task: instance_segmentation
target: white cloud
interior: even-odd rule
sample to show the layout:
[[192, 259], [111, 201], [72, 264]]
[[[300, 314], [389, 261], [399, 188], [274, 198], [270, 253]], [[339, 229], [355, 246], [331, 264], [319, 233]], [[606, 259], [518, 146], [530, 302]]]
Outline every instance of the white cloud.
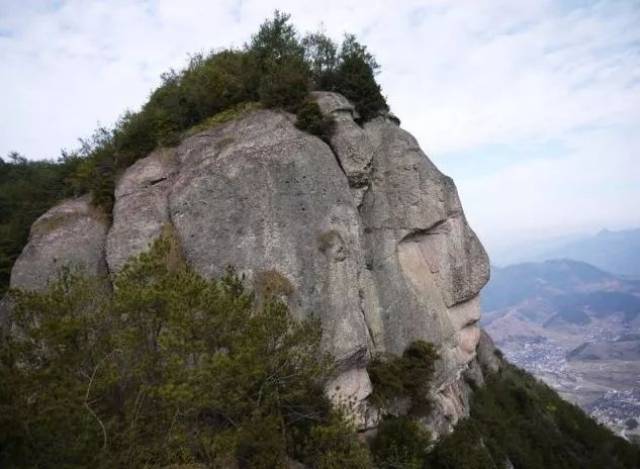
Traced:
[[637, 159], [637, 150], [640, 146], [640, 135], [628, 131], [607, 129], [591, 132], [586, 139], [583, 135], [571, 135], [567, 137], [567, 154], [561, 158], [544, 158], [522, 161], [485, 175], [457, 180], [462, 200], [472, 226], [479, 232], [489, 247], [498, 250], [503, 245], [511, 245], [534, 239], [541, 239], [572, 233], [595, 231], [604, 228], [618, 229], [640, 224], [640, 212], [637, 208], [640, 200], [640, 166]]
[[[125, 108], [137, 108], [159, 82], [160, 72], [183, 65], [189, 53], [244, 43], [275, 7], [290, 12], [301, 31], [316, 29], [322, 21], [328, 33], [338, 39], [345, 31], [357, 33], [375, 52], [384, 69], [379, 78], [394, 110], [441, 168], [456, 177], [469, 218], [481, 234], [492, 243], [538, 231], [543, 233], [640, 223], [635, 206], [640, 197], [639, 163], [640, 91], [640, 10], [637, 1], [580, 2], [487, 0], [381, 1], [283, 1], [276, 3], [259, 0], [60, 1], [50, 4], [33, 0], [0, 1], [0, 89], [3, 106], [0, 115], [0, 155], [15, 149], [33, 158], [55, 157], [60, 148], [76, 146], [76, 138], [88, 136], [99, 121], [110, 126]], [[512, 158], [498, 158], [485, 150], [493, 145], [507, 145], [515, 150]], [[531, 154], [551, 140], [565, 150], [561, 155]], [[485, 158], [488, 170], [474, 176], [463, 169]]]

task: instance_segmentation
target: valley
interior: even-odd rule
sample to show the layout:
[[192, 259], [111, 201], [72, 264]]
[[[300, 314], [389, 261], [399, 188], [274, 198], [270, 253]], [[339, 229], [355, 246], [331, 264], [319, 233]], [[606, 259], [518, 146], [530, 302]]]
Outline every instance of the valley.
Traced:
[[640, 291], [636, 282], [607, 273], [585, 263], [563, 260], [518, 265], [494, 269], [494, 275], [485, 292], [483, 324], [507, 359], [530, 372], [556, 390], [566, 399], [578, 405], [599, 421], [630, 440], [640, 438], [640, 434], [637, 424], [640, 420]]

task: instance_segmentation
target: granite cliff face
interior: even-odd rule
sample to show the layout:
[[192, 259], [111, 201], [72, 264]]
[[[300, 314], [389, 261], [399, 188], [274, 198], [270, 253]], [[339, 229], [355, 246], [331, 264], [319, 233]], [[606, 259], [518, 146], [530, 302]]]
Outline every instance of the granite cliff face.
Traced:
[[77, 265], [93, 274], [116, 274], [130, 256], [140, 253], [168, 226], [173, 226], [188, 264], [204, 276], [218, 276], [231, 264], [256, 287], [267, 276], [275, 276], [284, 284], [283, 295], [296, 315], [314, 314], [321, 318], [325, 347], [339, 360], [342, 374], [326, 390], [337, 399], [353, 397], [358, 401], [358, 424], [362, 430], [376, 424], [376, 413], [364, 402], [372, 387], [365, 368], [372, 354], [383, 351], [400, 354], [412, 340], [422, 339], [437, 344], [441, 356], [433, 389], [435, 409], [427, 424], [437, 433], [447, 432], [468, 410], [469, 380], [482, 381], [482, 369], [494, 368], [491, 340], [478, 329], [480, 310], [478, 294], [489, 278], [489, 264], [485, 251], [465, 219], [453, 181], [431, 163], [412, 136], [400, 128], [397, 119], [389, 114], [358, 126], [353, 105], [336, 93], [314, 93], [323, 113], [332, 115], [337, 123], [329, 144], [294, 127], [295, 116], [263, 109], [189, 137], [175, 148], [157, 150], [127, 169], [118, 181], [112, 223], [91, 208], [88, 197], [67, 201], [51, 209], [32, 226], [30, 241], [12, 271], [11, 287], [41, 290], [63, 265]]

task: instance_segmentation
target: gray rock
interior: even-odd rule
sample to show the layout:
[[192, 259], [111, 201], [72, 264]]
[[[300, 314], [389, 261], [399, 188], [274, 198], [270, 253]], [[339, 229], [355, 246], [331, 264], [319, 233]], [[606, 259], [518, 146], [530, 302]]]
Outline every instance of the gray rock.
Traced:
[[107, 272], [104, 253], [107, 230], [109, 225], [108, 219], [101, 210], [91, 205], [89, 195], [80, 198], [67, 200], [57, 205], [44, 214], [32, 225], [28, 242], [23, 251], [13, 266], [10, 283], [10, 287], [28, 290], [44, 290], [50, 281], [55, 280], [63, 268], [81, 271], [91, 276], [104, 276]]
[[146, 250], [155, 239], [159, 237], [164, 227], [170, 223], [167, 194], [171, 186], [173, 176], [177, 169], [173, 149], [159, 149], [129, 167], [119, 180], [116, 186], [113, 214], [113, 223], [107, 236], [106, 258], [111, 274], [118, 273], [130, 258]]
[[496, 373], [502, 366], [502, 360], [498, 357], [496, 348], [492, 339], [486, 331], [482, 328], [477, 349], [477, 360], [485, 373]]
[[329, 140], [330, 145], [340, 163], [342, 170], [346, 175], [353, 194], [356, 206], [360, 206], [365, 192], [369, 185], [372, 158], [374, 149], [364, 130], [353, 119], [357, 117], [353, 105], [342, 96], [336, 93], [322, 92], [317, 92], [313, 94], [320, 107], [322, 112], [333, 117], [335, 124], [334, 131]]
[[354, 368], [341, 374], [326, 385], [326, 393], [335, 405], [341, 408], [349, 410], [352, 418], [352, 422], [357, 428], [362, 429], [369, 428], [377, 424], [377, 416], [375, 410], [367, 402], [367, 397], [371, 394], [373, 390], [371, 382], [366, 370], [362, 368]]
[[169, 194], [170, 215], [181, 242], [186, 261], [204, 276], [213, 277], [221, 275], [227, 266], [232, 265], [259, 289], [256, 283], [267, 273], [281, 277], [290, 287], [287, 296], [293, 311], [300, 315], [317, 314], [322, 320], [325, 346], [348, 368], [366, 363], [369, 346], [369, 338], [356, 281], [363, 264], [358, 215], [345, 175], [341, 172], [334, 155], [324, 141], [295, 129], [290, 115], [269, 111], [257, 111], [244, 118], [192, 137], [177, 149], [182, 165]]

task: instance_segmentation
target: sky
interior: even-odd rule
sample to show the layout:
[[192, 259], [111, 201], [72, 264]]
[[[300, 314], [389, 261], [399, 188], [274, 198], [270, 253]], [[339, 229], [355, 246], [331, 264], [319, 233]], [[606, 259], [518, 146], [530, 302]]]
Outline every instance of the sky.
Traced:
[[537, 240], [640, 226], [640, 0], [620, 1], [475, 0], [391, 1], [368, 1], [165, 0], [131, 1], [115, 0], [0, 0], [0, 156], [16, 150], [30, 159], [57, 158], [61, 149], [76, 149], [80, 137], [88, 137], [98, 125], [111, 126], [126, 109], [137, 110], [160, 82], [160, 73], [184, 66], [190, 54], [244, 44], [275, 8], [290, 13], [300, 33], [321, 29], [338, 41], [346, 31], [354, 34], [372, 50], [382, 67], [378, 79], [392, 109], [438, 167], [455, 179], [467, 218], [491, 254], [499, 259], [500, 253]]

